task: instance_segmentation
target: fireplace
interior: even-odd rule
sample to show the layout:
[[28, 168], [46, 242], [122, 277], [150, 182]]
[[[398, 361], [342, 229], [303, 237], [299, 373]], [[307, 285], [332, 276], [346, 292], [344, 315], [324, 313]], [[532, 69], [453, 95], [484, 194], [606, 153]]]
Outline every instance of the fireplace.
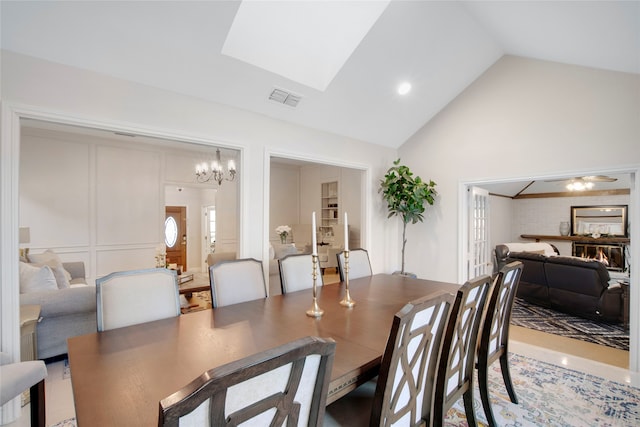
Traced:
[[626, 265], [625, 262], [625, 244], [608, 244], [580, 243], [574, 242], [573, 244], [572, 255], [574, 256], [591, 259], [596, 259], [605, 264], [608, 270], [613, 271], [624, 271]]

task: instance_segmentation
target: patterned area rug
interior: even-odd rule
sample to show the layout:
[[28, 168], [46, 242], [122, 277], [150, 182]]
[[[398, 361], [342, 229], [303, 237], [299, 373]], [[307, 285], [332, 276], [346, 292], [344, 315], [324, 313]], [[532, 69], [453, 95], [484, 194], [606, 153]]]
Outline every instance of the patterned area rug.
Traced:
[[522, 299], [516, 297], [513, 308], [511, 324], [539, 331], [607, 346], [614, 348], [629, 351], [629, 334], [621, 324], [611, 324], [593, 321], [574, 316], [553, 310], [528, 303]]
[[[599, 377], [560, 367], [523, 356], [510, 353], [510, 367], [515, 389], [520, 403], [516, 404], [511, 403], [503, 383], [499, 363], [495, 363], [490, 367], [489, 386], [494, 414], [498, 425], [502, 427], [551, 426], [560, 427], [578, 427], [605, 426], [628, 427], [640, 425], [640, 389], [623, 384], [609, 381]], [[451, 427], [462, 427], [467, 425], [462, 398], [447, 413], [445, 425]], [[474, 395], [476, 416], [480, 426], [485, 427], [487, 423], [482, 407], [477, 386], [475, 386]], [[52, 427], [76, 427], [75, 419], [69, 419], [53, 425]]]
[[[490, 367], [489, 386], [493, 411], [497, 424], [502, 427], [547, 426], [564, 427], [611, 426], [628, 427], [640, 425], [640, 389], [623, 384], [609, 381], [599, 377], [560, 367], [523, 356], [510, 353], [510, 369], [519, 404], [511, 403], [502, 379], [499, 363], [495, 363]], [[467, 426], [463, 403], [461, 398], [448, 412], [445, 426]], [[474, 406], [479, 425], [486, 426], [487, 422], [483, 410], [477, 385], [474, 394]]]

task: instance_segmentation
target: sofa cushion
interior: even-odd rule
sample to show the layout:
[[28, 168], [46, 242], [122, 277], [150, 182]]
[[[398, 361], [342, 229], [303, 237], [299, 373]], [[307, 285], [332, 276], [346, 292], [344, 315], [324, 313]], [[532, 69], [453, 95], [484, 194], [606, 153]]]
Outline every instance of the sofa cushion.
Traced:
[[38, 267], [27, 263], [20, 262], [20, 270], [19, 274], [20, 288], [20, 293], [26, 293], [42, 291], [50, 291], [57, 290], [58, 288], [54, 275], [50, 267], [45, 265], [45, 266]]
[[70, 287], [69, 273], [66, 271], [60, 262], [52, 259], [42, 263], [33, 263], [32, 265], [39, 267], [45, 266], [45, 265], [50, 267], [54, 275], [57, 285], [58, 289], [65, 289]]
[[63, 268], [62, 261], [60, 257], [51, 249], [47, 249], [47, 250], [40, 254], [36, 254], [28, 253], [28, 259], [30, 263], [39, 264], [46, 264], [50, 266], [53, 264], [62, 268], [68, 282], [72, 280], [71, 274]]
[[549, 287], [592, 296], [599, 297], [608, 286], [609, 279], [610, 279], [608, 271], [604, 265], [600, 261], [573, 257], [549, 257], [545, 266], [545, 271]]
[[548, 258], [544, 255], [535, 253], [525, 252], [511, 252], [505, 263], [516, 261], [521, 261], [523, 265], [522, 275], [520, 281], [517, 292], [517, 296], [539, 305], [548, 306], [549, 289], [548, 288], [544, 267], [545, 262]]

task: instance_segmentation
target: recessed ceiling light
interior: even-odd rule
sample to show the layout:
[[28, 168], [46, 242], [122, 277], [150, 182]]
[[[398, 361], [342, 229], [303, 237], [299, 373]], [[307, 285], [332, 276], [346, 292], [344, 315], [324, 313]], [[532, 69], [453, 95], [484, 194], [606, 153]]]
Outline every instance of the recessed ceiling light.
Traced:
[[411, 89], [411, 84], [407, 82], [402, 82], [398, 87], [398, 93], [401, 95], [406, 95]]

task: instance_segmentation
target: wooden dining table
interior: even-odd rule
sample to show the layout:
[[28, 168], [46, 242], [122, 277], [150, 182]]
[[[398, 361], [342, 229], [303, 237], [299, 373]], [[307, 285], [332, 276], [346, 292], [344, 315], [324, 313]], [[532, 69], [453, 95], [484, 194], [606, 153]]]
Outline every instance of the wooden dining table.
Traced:
[[67, 341], [77, 425], [82, 426], [157, 426], [159, 401], [186, 385], [205, 371], [305, 336], [315, 336], [335, 339], [336, 347], [327, 403], [332, 402], [377, 375], [394, 315], [408, 302], [424, 296], [434, 296], [443, 292], [456, 293], [458, 284], [411, 278], [398, 275], [380, 274], [349, 281], [350, 296], [357, 304], [350, 309], [338, 304], [345, 294], [343, 282], [317, 288], [317, 302], [325, 314], [318, 318], [308, 317], [305, 312], [313, 305], [311, 289], [244, 303], [186, 314], [172, 318], [74, 337]]

